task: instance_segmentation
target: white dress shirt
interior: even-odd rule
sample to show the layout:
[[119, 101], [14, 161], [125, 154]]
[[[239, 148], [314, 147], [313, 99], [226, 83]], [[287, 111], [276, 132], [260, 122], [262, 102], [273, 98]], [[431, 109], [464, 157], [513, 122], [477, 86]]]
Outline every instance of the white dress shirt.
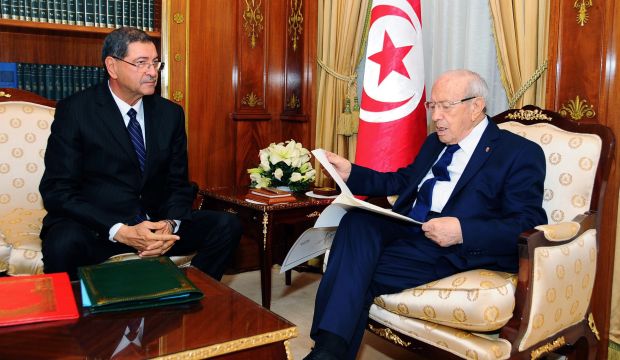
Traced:
[[[474, 151], [479, 142], [482, 135], [488, 124], [488, 119], [486, 116], [479, 124], [474, 127], [470, 133], [462, 140], [457, 144], [461, 147], [453, 154], [452, 160], [447, 169], [450, 177], [450, 181], [437, 181], [434, 186], [432, 195], [431, 212], [441, 213], [462, 174]], [[418, 188], [428, 179], [434, 177], [431, 168], [421, 182]], [[435, 162], [435, 164], [445, 151], [445, 148], [439, 155]]]

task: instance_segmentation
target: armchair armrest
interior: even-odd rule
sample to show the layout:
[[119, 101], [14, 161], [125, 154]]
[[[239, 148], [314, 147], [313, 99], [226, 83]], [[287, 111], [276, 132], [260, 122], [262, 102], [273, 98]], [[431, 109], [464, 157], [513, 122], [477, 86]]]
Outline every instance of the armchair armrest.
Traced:
[[[551, 305], [556, 306], [563, 301], [572, 301], [567, 291], [556, 289], [535, 293], [535, 283], [541, 278], [540, 273], [536, 273], [536, 261], [547, 261], [547, 258], [540, 255], [549, 252], [551, 248], [558, 249], [563, 253], [570, 252], [571, 244], [578, 243], [574, 246], [582, 247], [584, 235], [589, 237], [596, 250], [597, 239], [595, 229], [597, 217], [595, 212], [589, 212], [578, 216], [571, 222], [541, 226], [536, 229], [529, 230], [521, 234], [519, 241], [519, 271], [515, 296], [516, 300], [514, 314], [510, 321], [502, 328], [500, 336], [513, 343], [513, 351], [518, 348], [517, 344], [521, 343], [526, 335], [531, 335], [533, 326], [540, 327], [540, 314], [532, 307], [540, 303], [540, 297], [546, 297], [551, 298], [543, 301], [555, 300], [554, 296], [559, 299]], [[579, 259], [565, 265], [558, 265], [555, 269], [565, 269], [567, 273], [575, 271], [579, 272], [577, 264], [583, 264]], [[564, 319], [569, 311], [562, 313], [563, 309], [556, 310], [556, 317]], [[589, 262], [594, 262], [593, 268], [596, 269], [596, 255], [592, 260], [592, 254], [585, 254]], [[563, 328], [571, 327], [574, 318], [570, 318]], [[594, 280], [594, 273], [587, 286], [592, 287]], [[576, 277], [573, 282], [582, 286], [582, 282]], [[587, 310], [588, 312], [591, 293], [587, 297]], [[553, 319], [543, 319], [553, 323]]]

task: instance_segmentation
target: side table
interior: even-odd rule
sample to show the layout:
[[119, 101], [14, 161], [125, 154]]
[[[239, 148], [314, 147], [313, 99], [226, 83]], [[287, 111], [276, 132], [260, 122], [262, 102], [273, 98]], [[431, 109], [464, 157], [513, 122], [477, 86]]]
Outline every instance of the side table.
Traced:
[[[281, 263], [283, 259], [282, 252], [286, 254], [295, 239], [300, 235], [299, 231], [286, 231], [285, 226], [290, 225], [304, 230], [313, 226], [321, 211], [331, 203], [332, 199], [317, 199], [308, 197], [304, 195], [296, 195], [297, 201], [290, 203], [271, 205], [263, 205], [246, 202], [244, 197], [249, 188], [210, 188], [199, 191], [203, 199], [199, 209], [206, 209], [224, 211], [237, 215], [242, 223], [244, 236], [252, 240], [258, 247], [261, 281], [262, 306], [270, 309], [271, 291], [271, 270], [274, 263]], [[286, 277], [287, 284], [290, 284], [290, 272], [287, 272]], [[274, 260], [274, 248], [279, 249], [277, 256]], [[274, 232], [283, 235], [275, 239]]]

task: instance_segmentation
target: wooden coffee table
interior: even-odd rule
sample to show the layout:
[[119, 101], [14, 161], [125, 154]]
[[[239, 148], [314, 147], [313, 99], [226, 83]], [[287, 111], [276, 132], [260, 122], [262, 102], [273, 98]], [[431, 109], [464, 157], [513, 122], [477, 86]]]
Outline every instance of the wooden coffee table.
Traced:
[[[41, 323], [0, 328], [0, 359], [107, 359], [111, 358], [122, 359], [201, 359], [215, 357], [219, 359], [291, 359], [287, 341], [297, 336], [297, 328], [286, 320], [267, 310], [235, 291], [207, 276], [195, 268], [183, 269], [189, 277], [206, 295], [200, 302], [143, 310], [96, 314], [89, 314], [84, 310], [79, 320]], [[81, 298], [77, 282], [74, 287], [74, 293], [79, 308]]]

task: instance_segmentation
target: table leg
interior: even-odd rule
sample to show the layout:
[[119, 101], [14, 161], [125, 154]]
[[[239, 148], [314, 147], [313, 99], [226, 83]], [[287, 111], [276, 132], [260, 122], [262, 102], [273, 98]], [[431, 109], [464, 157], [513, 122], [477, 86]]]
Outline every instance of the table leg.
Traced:
[[261, 261], [261, 284], [262, 306], [267, 309], [270, 309], [271, 291], [272, 254], [272, 245], [271, 241], [272, 231], [271, 216], [268, 212], [264, 212], [262, 224], [263, 226], [263, 243]]
[[288, 286], [292, 285], [291, 284], [291, 271], [293, 270], [287, 270], [285, 273], [285, 284]]

